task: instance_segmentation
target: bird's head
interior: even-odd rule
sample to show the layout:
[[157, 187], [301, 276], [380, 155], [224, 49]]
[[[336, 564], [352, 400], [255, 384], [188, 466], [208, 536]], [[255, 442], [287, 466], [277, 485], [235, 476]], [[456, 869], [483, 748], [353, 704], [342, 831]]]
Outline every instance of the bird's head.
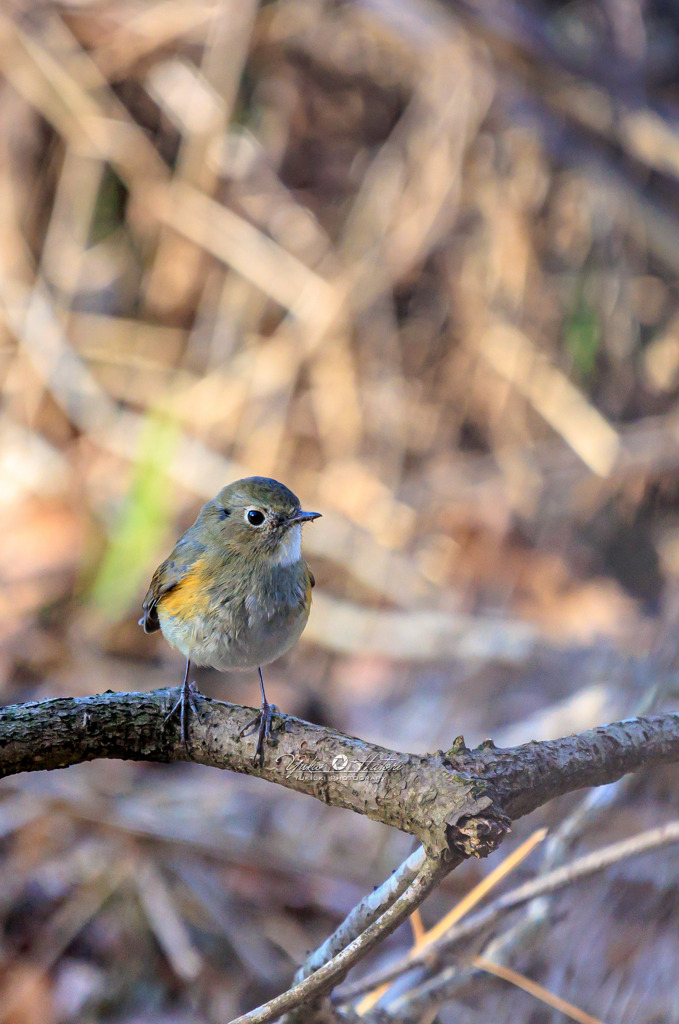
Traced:
[[283, 565], [296, 563], [301, 557], [301, 528], [303, 524], [320, 517], [321, 513], [303, 511], [296, 495], [283, 484], [271, 478], [249, 477], [234, 482], [223, 488], [213, 500], [205, 505], [199, 517], [224, 546], [233, 552], [247, 557], [264, 558], [270, 563]]

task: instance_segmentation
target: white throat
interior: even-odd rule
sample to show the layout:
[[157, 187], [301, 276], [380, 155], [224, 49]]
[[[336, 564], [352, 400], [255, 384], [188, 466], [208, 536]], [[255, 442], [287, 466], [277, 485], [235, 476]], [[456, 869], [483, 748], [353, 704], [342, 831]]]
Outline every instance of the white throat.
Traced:
[[275, 553], [272, 558], [272, 562], [277, 565], [286, 566], [297, 563], [301, 558], [301, 542], [302, 528], [300, 523], [293, 525], [287, 529]]

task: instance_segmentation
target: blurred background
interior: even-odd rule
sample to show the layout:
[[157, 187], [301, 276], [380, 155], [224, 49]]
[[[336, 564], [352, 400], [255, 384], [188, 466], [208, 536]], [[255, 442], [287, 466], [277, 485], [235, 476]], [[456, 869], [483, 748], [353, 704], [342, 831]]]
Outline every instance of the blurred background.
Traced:
[[[272, 475], [324, 517], [305, 531], [305, 549], [318, 581], [310, 623], [297, 649], [267, 670], [267, 693], [283, 710], [403, 750], [423, 752], [492, 735], [498, 745], [554, 737], [622, 716], [676, 706], [679, 551], [679, 7], [659, 0], [436, 4], [417, 0], [116, 0], [69, 3], [8, 0], [0, 9], [0, 698], [5, 702], [180, 684], [182, 656], [136, 625], [148, 579], [203, 502], [241, 474]], [[295, 967], [414, 847], [403, 834], [258, 781], [191, 766], [101, 762], [4, 781], [0, 791], [0, 1024], [223, 1022], [287, 987]], [[500, 926], [505, 961], [610, 1024], [679, 1022], [677, 853], [672, 847], [616, 866]], [[560, 830], [558, 847], [519, 866], [513, 881], [676, 816], [676, 771], [648, 772], [587, 797], [571, 795], [519, 824], [490, 867], [541, 823]], [[477, 971], [441, 1010], [440, 1022], [558, 1022], [565, 1019], [517, 989]], [[429, 926], [490, 870], [476, 861], [456, 871], [422, 909]], [[199, 669], [195, 681], [211, 696], [258, 705], [256, 673], [226, 676]], [[366, 966], [382, 963], [413, 941], [404, 926]]]

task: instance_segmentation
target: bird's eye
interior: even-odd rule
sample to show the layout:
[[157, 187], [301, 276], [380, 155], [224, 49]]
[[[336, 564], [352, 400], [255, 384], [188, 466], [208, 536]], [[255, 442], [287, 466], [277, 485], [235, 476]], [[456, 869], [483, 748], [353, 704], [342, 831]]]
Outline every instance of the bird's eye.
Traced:
[[263, 513], [258, 509], [252, 508], [247, 510], [246, 515], [246, 519], [249, 524], [256, 527], [260, 526], [264, 523], [265, 517]]

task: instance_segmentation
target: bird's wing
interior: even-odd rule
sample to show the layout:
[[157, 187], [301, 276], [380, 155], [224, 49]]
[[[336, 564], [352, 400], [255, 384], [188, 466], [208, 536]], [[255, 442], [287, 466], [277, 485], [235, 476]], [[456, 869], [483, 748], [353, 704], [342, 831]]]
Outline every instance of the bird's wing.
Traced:
[[174, 588], [180, 581], [183, 575], [181, 567], [169, 556], [156, 570], [150, 583], [149, 588], [142, 604], [142, 616], [138, 622], [147, 634], [160, 630], [160, 624], [157, 612], [157, 605], [160, 598]]
[[205, 550], [204, 545], [196, 543], [193, 539], [184, 535], [177, 544], [168, 558], [159, 565], [153, 576], [142, 605], [142, 616], [139, 621], [146, 633], [151, 633], [161, 629], [157, 611], [157, 606], [161, 598], [183, 581], [191, 571]]

